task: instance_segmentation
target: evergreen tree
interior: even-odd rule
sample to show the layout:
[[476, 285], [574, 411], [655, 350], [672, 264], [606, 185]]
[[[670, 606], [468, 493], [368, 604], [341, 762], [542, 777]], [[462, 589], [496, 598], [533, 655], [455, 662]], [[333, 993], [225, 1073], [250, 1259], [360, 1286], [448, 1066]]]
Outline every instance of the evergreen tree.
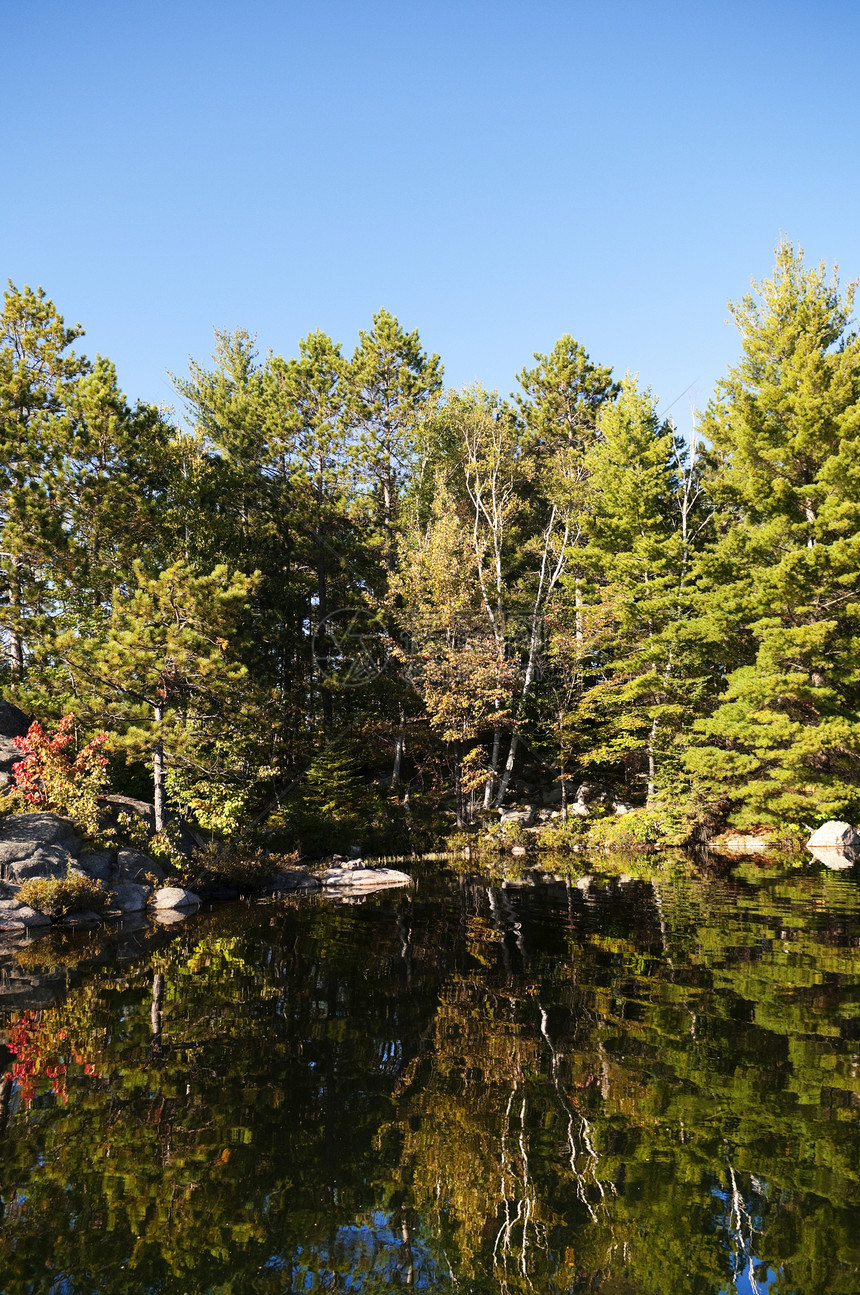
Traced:
[[49, 593], [50, 576], [46, 569], [46, 551], [65, 547], [66, 537], [57, 506], [59, 495], [55, 485], [75, 429], [67, 408], [68, 393], [91, 368], [87, 359], [73, 351], [73, 344], [84, 334], [80, 325], [68, 327], [43, 289], [18, 289], [10, 282], [0, 317], [0, 578], [4, 587], [0, 615], [7, 642], [8, 675], [16, 686], [23, 680], [28, 652], [38, 636], [38, 621]]
[[151, 577], [140, 562], [134, 563], [134, 587], [115, 593], [110, 622], [96, 638], [70, 633], [57, 642], [64, 661], [76, 679], [80, 701], [87, 711], [111, 732], [129, 754], [148, 757], [152, 767], [156, 831], [161, 831], [166, 821], [166, 769], [169, 762], [205, 763], [223, 725], [242, 704], [241, 691], [248, 677], [235, 641], [244, 606], [253, 590], [253, 580], [220, 566], [204, 576], [196, 575], [185, 563], [177, 562]]
[[438, 355], [429, 356], [423, 351], [417, 330], [406, 334], [395, 317], [384, 309], [374, 314], [372, 328], [359, 334], [359, 344], [353, 355], [349, 372], [349, 417], [356, 436], [360, 471], [370, 486], [374, 521], [379, 533], [384, 567], [388, 574], [395, 568], [395, 529], [398, 520], [400, 493], [415, 460], [419, 415], [428, 398], [442, 390], [442, 367]]
[[730, 369], [706, 415], [702, 429], [713, 445], [708, 486], [719, 506], [718, 533], [699, 575], [705, 589], [698, 628], [710, 651], [715, 680], [726, 684], [710, 716], [698, 724], [702, 745], [688, 756], [690, 765], [711, 797], [728, 799], [738, 826], [814, 823], [827, 818], [856, 817], [860, 809], [860, 351], [860, 341], [849, 329], [855, 286], [841, 293], [836, 275], [828, 279], [823, 265], [807, 270], [801, 252], [785, 241], [777, 247], [775, 272], [732, 308], [744, 351], [738, 364]]
[[[681, 451], [671, 424], [660, 423], [650, 391], [641, 391], [628, 374], [616, 403], [604, 409], [600, 422], [600, 439], [587, 456], [589, 537], [581, 556], [595, 606], [605, 601], [616, 608], [595, 661], [590, 690], [584, 692], [580, 705], [598, 722], [591, 749], [582, 753], [586, 760], [607, 765], [621, 759], [635, 776], [644, 776], [647, 802], [652, 803], [657, 792], [659, 753], [667, 754], [682, 723], [689, 717], [686, 679], [678, 643], [678, 628], [689, 602], [690, 530], [684, 511], [686, 481]], [[665, 792], [669, 770], [663, 769], [661, 780]]]

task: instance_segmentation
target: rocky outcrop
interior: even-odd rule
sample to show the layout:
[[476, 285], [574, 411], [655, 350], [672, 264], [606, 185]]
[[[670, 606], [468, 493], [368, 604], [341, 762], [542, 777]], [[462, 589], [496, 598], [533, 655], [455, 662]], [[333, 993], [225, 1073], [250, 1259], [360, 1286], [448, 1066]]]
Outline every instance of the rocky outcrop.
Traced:
[[47, 915], [39, 912], [24, 904], [16, 898], [0, 900], [0, 933], [15, 931], [51, 925], [51, 918]]
[[69, 866], [77, 861], [81, 842], [73, 824], [68, 820], [48, 812], [12, 814], [0, 821], [0, 880], [17, 885], [31, 877], [55, 878], [65, 876]]
[[507, 809], [502, 812], [500, 816], [501, 823], [516, 825], [526, 828], [531, 827], [535, 820], [536, 808], [532, 805], [525, 805], [517, 809]]
[[814, 857], [831, 869], [838, 870], [850, 868], [860, 861], [860, 832], [848, 823], [836, 821], [828, 821], [815, 831], [807, 842], [807, 847]]

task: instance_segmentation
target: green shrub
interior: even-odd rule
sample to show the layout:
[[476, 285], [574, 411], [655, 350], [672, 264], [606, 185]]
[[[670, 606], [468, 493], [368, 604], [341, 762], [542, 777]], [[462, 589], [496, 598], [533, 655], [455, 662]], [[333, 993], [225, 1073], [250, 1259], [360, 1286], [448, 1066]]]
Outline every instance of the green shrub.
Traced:
[[587, 820], [577, 816], [572, 816], [565, 822], [560, 818], [540, 825], [536, 835], [537, 846], [542, 850], [563, 851], [571, 851], [576, 847], [580, 847], [585, 839]]
[[481, 845], [486, 849], [506, 851], [515, 846], [532, 847], [535, 842], [534, 834], [517, 822], [500, 822], [491, 823], [480, 836]]
[[688, 825], [674, 809], [658, 804], [651, 807], [637, 807], [622, 815], [604, 818], [589, 825], [588, 838], [589, 847], [613, 852], [639, 854], [645, 848], [667, 848], [682, 845], [688, 833]]
[[37, 911], [48, 914], [53, 918], [60, 918], [73, 911], [88, 910], [100, 913], [104, 911], [111, 894], [101, 881], [70, 871], [62, 878], [31, 878], [23, 883], [18, 892], [18, 899]]

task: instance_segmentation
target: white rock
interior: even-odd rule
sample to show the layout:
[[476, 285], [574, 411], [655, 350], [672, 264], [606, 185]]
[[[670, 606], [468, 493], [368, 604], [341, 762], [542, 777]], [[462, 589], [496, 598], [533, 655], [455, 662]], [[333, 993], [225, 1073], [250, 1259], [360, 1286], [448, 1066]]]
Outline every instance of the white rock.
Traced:
[[860, 859], [860, 832], [846, 822], [827, 821], [810, 836], [806, 846], [814, 855], [818, 851], [837, 851], [853, 861]]
[[384, 868], [364, 868], [352, 870], [333, 868], [326, 871], [322, 877], [323, 886], [327, 889], [338, 890], [356, 890], [369, 891], [392, 886], [399, 886], [411, 884], [412, 879], [409, 875], [394, 869]]
[[165, 887], [156, 891], [151, 902], [156, 909], [172, 909], [198, 907], [200, 903], [199, 897], [186, 889], [179, 887]]

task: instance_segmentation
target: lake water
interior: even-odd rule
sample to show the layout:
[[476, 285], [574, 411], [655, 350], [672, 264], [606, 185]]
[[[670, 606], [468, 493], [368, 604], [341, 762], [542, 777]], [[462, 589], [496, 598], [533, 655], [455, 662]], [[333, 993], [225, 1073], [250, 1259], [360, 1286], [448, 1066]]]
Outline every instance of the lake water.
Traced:
[[730, 881], [680, 875], [660, 882], [609, 878], [513, 887], [437, 872], [415, 886], [349, 905], [318, 897], [225, 905], [175, 926], [49, 937], [0, 954], [2, 1034], [0, 1105], [0, 1289], [4, 1292], [390, 1292], [557, 1292], [854, 1295], [860, 1290], [860, 904], [854, 876], [748, 871]]

